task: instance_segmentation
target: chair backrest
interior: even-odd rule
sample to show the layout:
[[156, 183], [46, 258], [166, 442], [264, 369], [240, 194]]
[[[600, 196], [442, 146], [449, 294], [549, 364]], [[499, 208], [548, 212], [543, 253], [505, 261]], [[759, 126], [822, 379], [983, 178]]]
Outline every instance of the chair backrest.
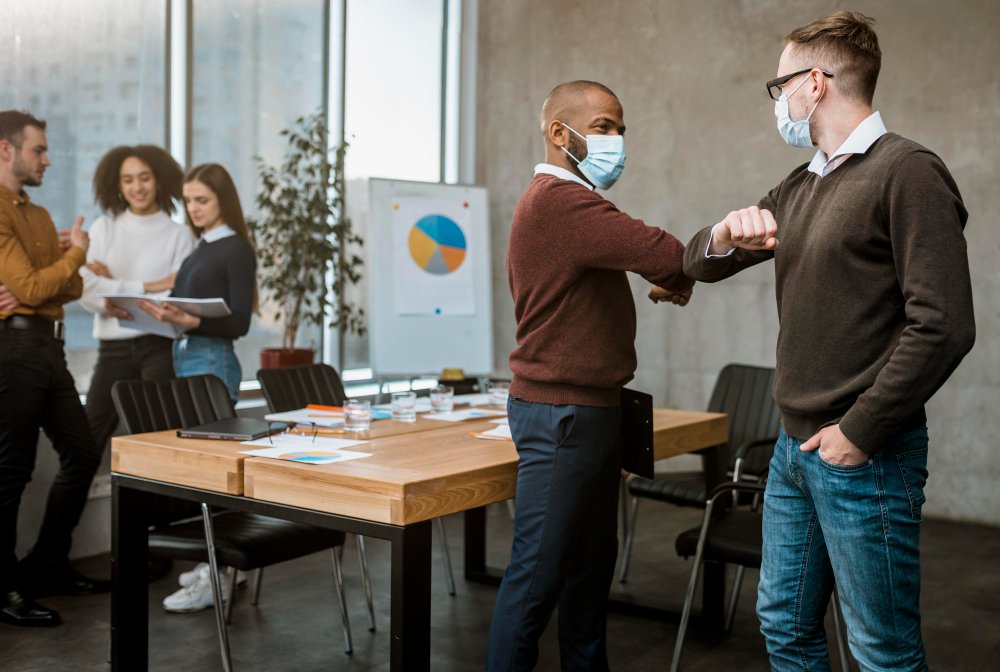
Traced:
[[[780, 426], [780, 414], [772, 396], [776, 369], [738, 364], [727, 364], [718, 376], [707, 411], [727, 413], [729, 418], [728, 464], [732, 467], [737, 449], [744, 443], [777, 436]], [[770, 451], [755, 451], [744, 464], [744, 474], [758, 475], [764, 472], [771, 456]]]
[[280, 412], [302, 408], [310, 403], [339, 406], [344, 402], [346, 395], [340, 377], [335, 369], [327, 364], [311, 364], [300, 366], [260, 369], [257, 376], [271, 412]]
[[112, 398], [122, 425], [127, 434], [150, 432], [193, 426], [236, 415], [231, 399], [223, 382], [214, 375], [201, 375], [157, 381], [129, 380], [116, 382], [112, 388]]
[[[117, 381], [112, 387], [112, 398], [125, 434], [132, 434], [167, 430], [192, 426], [235, 416], [233, 405], [224, 382], [212, 375], [196, 376], [155, 381], [133, 380]], [[198, 503], [150, 493], [145, 504], [147, 519], [151, 525], [161, 525], [201, 515]]]

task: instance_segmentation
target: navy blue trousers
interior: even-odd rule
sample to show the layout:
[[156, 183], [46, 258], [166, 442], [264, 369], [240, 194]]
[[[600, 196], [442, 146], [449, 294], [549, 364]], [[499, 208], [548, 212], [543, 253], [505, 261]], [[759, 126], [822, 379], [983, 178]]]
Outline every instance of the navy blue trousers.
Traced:
[[487, 671], [532, 670], [537, 661], [539, 639], [557, 606], [562, 670], [607, 670], [606, 633], [606, 604], [617, 554], [617, 503], [621, 456], [620, 407], [604, 408], [585, 406], [532, 403], [511, 396], [508, 403], [509, 421], [519, 457], [514, 534], [511, 559], [499, 589], [490, 630]]

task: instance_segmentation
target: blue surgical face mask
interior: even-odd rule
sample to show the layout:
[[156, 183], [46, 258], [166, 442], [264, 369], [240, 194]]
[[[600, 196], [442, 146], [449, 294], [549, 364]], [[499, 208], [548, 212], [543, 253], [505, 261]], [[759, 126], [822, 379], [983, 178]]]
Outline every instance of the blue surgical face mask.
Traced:
[[811, 138], [809, 120], [819, 103], [819, 100], [804, 120], [794, 121], [790, 119], [788, 98], [796, 92], [810, 77], [806, 77], [799, 85], [789, 93], [783, 92], [775, 104], [775, 115], [777, 119], [777, 127], [780, 134], [787, 144], [794, 147], [803, 148], [810, 148], [814, 146]]
[[560, 148], [577, 163], [580, 171], [595, 187], [606, 190], [613, 186], [618, 180], [622, 174], [626, 157], [623, 137], [619, 135], [591, 135], [583, 136], [563, 122], [560, 122], [569, 130], [586, 141], [588, 154], [582, 161], [569, 152], [565, 147]]

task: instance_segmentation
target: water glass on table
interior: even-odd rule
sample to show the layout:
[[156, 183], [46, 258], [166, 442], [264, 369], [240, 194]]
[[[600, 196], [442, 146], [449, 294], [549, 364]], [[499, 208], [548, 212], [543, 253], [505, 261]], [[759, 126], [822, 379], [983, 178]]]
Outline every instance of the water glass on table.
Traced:
[[361, 432], [370, 430], [373, 415], [370, 401], [354, 399], [349, 399], [344, 404], [344, 427], [346, 431], [356, 431]]
[[439, 385], [431, 389], [430, 394], [431, 411], [436, 413], [447, 412], [451, 412], [454, 407], [454, 389], [446, 385]]
[[407, 422], [415, 422], [416, 418], [416, 393], [410, 391], [408, 392], [396, 392], [392, 394], [391, 403], [391, 409], [392, 419], [396, 421]]
[[494, 406], [506, 407], [509, 393], [509, 384], [505, 382], [490, 382], [488, 389], [490, 396], [490, 404]]

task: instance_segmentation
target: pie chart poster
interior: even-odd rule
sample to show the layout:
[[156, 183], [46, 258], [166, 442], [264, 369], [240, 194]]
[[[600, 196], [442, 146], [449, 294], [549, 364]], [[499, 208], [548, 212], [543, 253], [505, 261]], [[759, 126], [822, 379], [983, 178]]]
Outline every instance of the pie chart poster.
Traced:
[[411, 197], [396, 197], [391, 206], [393, 225], [394, 293], [396, 314], [407, 316], [470, 316], [476, 313], [474, 286], [472, 240], [470, 233], [470, 209], [468, 201], [460, 198], [450, 199]]

